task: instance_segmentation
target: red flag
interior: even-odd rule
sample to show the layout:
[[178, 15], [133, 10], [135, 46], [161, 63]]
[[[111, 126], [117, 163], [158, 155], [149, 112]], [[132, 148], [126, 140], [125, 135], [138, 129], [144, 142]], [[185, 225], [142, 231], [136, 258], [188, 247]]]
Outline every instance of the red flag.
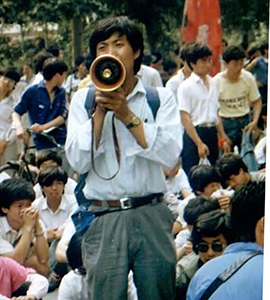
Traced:
[[219, 0], [185, 0], [187, 1], [184, 13], [187, 18], [187, 25], [184, 30], [183, 33], [184, 40], [187, 42], [199, 42], [207, 44], [211, 49], [213, 53], [212, 58], [212, 67], [211, 74], [212, 76], [221, 71], [221, 66], [220, 61], [222, 46], [221, 44], [222, 42], [221, 17], [220, 10]]

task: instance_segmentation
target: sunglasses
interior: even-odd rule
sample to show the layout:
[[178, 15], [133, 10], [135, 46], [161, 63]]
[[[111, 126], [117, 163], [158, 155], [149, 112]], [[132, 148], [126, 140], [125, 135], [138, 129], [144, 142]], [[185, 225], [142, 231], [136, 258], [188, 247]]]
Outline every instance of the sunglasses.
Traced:
[[210, 246], [211, 248], [214, 252], [222, 252], [224, 248], [223, 244], [222, 243], [218, 241], [217, 241], [212, 242], [214, 243], [208, 244], [204, 242], [199, 243], [196, 247], [198, 251], [199, 252], [206, 253], [209, 249]]

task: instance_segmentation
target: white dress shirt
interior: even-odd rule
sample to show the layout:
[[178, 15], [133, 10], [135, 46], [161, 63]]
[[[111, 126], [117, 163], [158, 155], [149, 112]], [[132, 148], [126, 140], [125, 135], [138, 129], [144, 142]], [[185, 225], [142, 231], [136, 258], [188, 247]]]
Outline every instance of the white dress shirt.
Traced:
[[141, 80], [144, 86], [161, 87], [163, 87], [163, 85], [161, 77], [159, 72], [155, 69], [151, 67], [145, 65], [141, 65], [141, 67], [136, 76], [138, 78]]
[[59, 227], [63, 225], [78, 207], [78, 205], [75, 196], [66, 195], [62, 195], [62, 200], [57, 210], [54, 212], [48, 207], [47, 200], [46, 198], [42, 196], [41, 198], [35, 200], [32, 204], [32, 205], [38, 209], [40, 217], [46, 228], [46, 230], [53, 228]]
[[180, 111], [184, 111], [188, 113], [194, 126], [200, 125], [206, 123], [218, 123], [218, 113], [219, 107], [218, 96], [218, 92], [216, 84], [211, 77], [207, 75], [207, 77], [209, 84], [209, 88], [206, 87], [203, 81], [199, 76], [194, 73], [192, 73], [190, 77], [185, 80], [179, 87], [177, 95], [178, 95], [179, 109]]
[[[66, 155], [72, 167], [79, 173], [84, 173], [89, 172], [84, 190], [85, 196], [89, 199], [95, 199], [108, 200], [119, 199], [128, 196], [143, 196], [153, 193], [166, 192], [166, 187], [165, 178], [162, 171], [163, 166], [170, 168], [174, 167], [177, 162], [181, 149], [182, 142], [180, 132], [180, 122], [179, 113], [176, 102], [172, 93], [168, 90], [164, 88], [157, 88], [160, 99], [160, 105], [155, 121], [150, 107], [147, 102], [146, 96], [146, 92], [140, 79], [132, 92], [127, 97], [128, 107], [143, 121], [144, 133], [148, 148], [144, 149], [140, 146], [124, 124], [115, 118], [115, 127], [121, 154], [121, 161], [120, 170], [116, 177], [109, 181], [106, 181], [98, 177], [93, 170], [91, 159], [91, 147], [92, 123], [84, 106], [88, 88], [82, 89], [76, 92], [70, 106], [68, 130], [66, 145]], [[117, 171], [118, 165], [114, 149], [114, 144], [112, 132], [112, 121], [113, 113], [109, 111], [106, 115], [104, 123], [99, 146], [97, 150], [95, 148], [95, 167], [98, 173], [104, 177], [110, 177]]]
[[175, 96], [177, 100], [177, 93], [178, 89], [183, 81], [186, 79], [185, 75], [182, 69], [180, 69], [177, 73], [177, 74], [172, 77], [168, 80], [166, 84], [166, 88], [169, 88]]

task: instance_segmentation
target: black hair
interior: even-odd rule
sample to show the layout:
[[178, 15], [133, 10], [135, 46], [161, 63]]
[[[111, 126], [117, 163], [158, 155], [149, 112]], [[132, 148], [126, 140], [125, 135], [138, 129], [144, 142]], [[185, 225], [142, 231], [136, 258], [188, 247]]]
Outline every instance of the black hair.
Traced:
[[47, 50], [47, 52], [51, 53], [54, 57], [59, 57], [60, 50], [59, 49], [57, 46], [51, 45]]
[[234, 236], [231, 224], [230, 216], [228, 212], [225, 212], [220, 209], [216, 210], [201, 214], [198, 218], [194, 224], [192, 231], [191, 237], [192, 237], [193, 250], [197, 255], [198, 253], [197, 245], [201, 242], [203, 237], [215, 237], [221, 234], [223, 235], [228, 245], [234, 241]]
[[41, 72], [43, 67], [43, 63], [49, 58], [55, 57], [50, 53], [44, 50], [43, 50], [39, 52], [35, 55], [33, 62], [34, 62], [35, 73]]
[[269, 46], [268, 43], [265, 43], [260, 46], [260, 51], [263, 56], [265, 54], [265, 50], [268, 50]]
[[215, 210], [220, 208], [218, 201], [215, 199], [208, 199], [204, 197], [200, 196], [198, 196], [195, 198], [190, 200], [186, 206], [184, 210], [184, 212], [183, 216], [188, 225], [193, 225], [197, 218], [202, 214], [210, 211]]
[[60, 74], [61, 75], [68, 70], [68, 68], [65, 62], [55, 57], [53, 58], [49, 58], [44, 62], [42, 71], [45, 80], [51, 80], [56, 74]]
[[81, 64], [85, 62], [85, 57], [81, 56], [78, 56], [75, 60], [75, 66], [76, 68], [80, 66]]
[[[9, 209], [12, 204], [17, 201], [24, 200], [28, 200], [32, 203], [35, 199], [35, 193], [31, 184], [23, 179], [15, 178], [11, 178], [5, 180], [0, 183], [0, 208], [5, 208]], [[0, 209], [0, 213], [1, 215], [5, 215], [5, 213], [3, 213], [2, 209]]]
[[62, 165], [62, 159], [60, 155], [54, 150], [50, 149], [45, 149], [40, 151], [39, 151], [37, 155], [36, 164], [39, 169], [41, 165], [41, 164], [45, 162], [50, 160], [54, 161], [57, 165], [61, 167]]
[[240, 171], [242, 168], [245, 173], [249, 171], [243, 160], [240, 156], [232, 153], [230, 153], [225, 155], [218, 159], [216, 163], [216, 167], [222, 179], [222, 185], [225, 186], [227, 185], [227, 181], [229, 180], [232, 175], [238, 175]]
[[235, 233], [237, 242], [255, 242], [256, 239], [255, 234], [255, 230], [257, 223], [261, 218], [265, 216], [265, 182], [250, 182], [240, 189], [236, 191], [231, 201], [231, 214], [232, 226]]
[[193, 70], [191, 63], [196, 64], [197, 60], [209, 57], [212, 55], [212, 51], [211, 50], [206, 44], [198, 43], [193, 43], [188, 47], [186, 49], [186, 60], [191, 70]]
[[259, 47], [255, 46], [251, 48], [250, 48], [248, 52], [248, 57], [252, 57], [258, 50], [259, 52]]
[[85, 59], [85, 65], [88, 72], [94, 59], [92, 55], [90, 54], [88, 54]]
[[118, 17], [109, 17], [100, 21], [95, 28], [90, 38], [89, 45], [91, 55], [96, 59], [96, 51], [97, 45], [101, 42], [106, 40], [112, 35], [117, 32], [121, 35], [125, 35], [133, 50], [133, 52], [140, 50], [140, 54], [138, 58], [134, 62], [134, 74], [136, 74], [139, 70], [142, 62], [144, 46], [142, 33], [138, 26], [126, 16], [122, 16]]
[[221, 179], [220, 175], [217, 170], [214, 166], [204, 165], [196, 165], [198, 166], [194, 166], [191, 168], [188, 176], [190, 185], [192, 188], [195, 194], [199, 192], [203, 192], [206, 186], [211, 183], [216, 182], [221, 183]]
[[172, 60], [167, 60], [169, 61], [165, 61], [163, 64], [163, 68], [165, 72], [169, 72], [171, 70], [175, 70], [177, 68], [177, 64], [176, 62]]
[[77, 269], [78, 268], [82, 268], [83, 264], [81, 247], [82, 237], [82, 235], [77, 233], [75, 233], [72, 237], [70, 241], [67, 249], [66, 252], [67, 259], [70, 266], [73, 270]]
[[227, 47], [222, 56], [223, 60], [227, 63], [228, 63], [232, 60], [238, 60], [246, 58], [245, 51], [239, 46], [232, 45], [232, 46]]
[[4, 77], [11, 79], [15, 82], [15, 84], [19, 82], [21, 77], [18, 71], [15, 67], [9, 67], [7, 68], [6, 68], [3, 74]]
[[38, 176], [38, 180], [37, 180], [41, 187], [47, 186], [45, 187], [51, 186], [54, 181], [62, 181], [64, 185], [67, 183], [68, 178], [67, 174], [61, 167], [57, 166], [49, 166], [44, 169], [45, 170], [40, 171], [40, 172]]
[[181, 47], [180, 54], [181, 55], [179, 55], [182, 60], [185, 61], [186, 61], [186, 54], [188, 50], [191, 46], [195, 44], [195, 42], [190, 42], [185, 44]]
[[162, 54], [159, 52], [155, 51], [151, 53], [151, 59], [150, 64], [155, 64], [162, 59]]

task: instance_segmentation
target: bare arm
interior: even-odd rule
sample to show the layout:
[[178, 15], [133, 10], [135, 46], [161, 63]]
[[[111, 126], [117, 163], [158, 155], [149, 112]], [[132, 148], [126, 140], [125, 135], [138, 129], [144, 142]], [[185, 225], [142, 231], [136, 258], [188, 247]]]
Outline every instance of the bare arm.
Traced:
[[190, 115], [186, 112], [184, 111], [180, 111], [182, 123], [187, 133], [192, 140], [193, 140], [197, 147], [198, 153], [200, 158], [205, 158], [208, 154], [209, 156], [209, 150], [207, 146], [207, 145], [204, 144], [200, 138], [191, 120], [191, 119]]
[[15, 125], [16, 130], [16, 134], [18, 138], [23, 138], [24, 134], [24, 130], [21, 122], [21, 114], [20, 116], [17, 112], [13, 112], [12, 116], [13, 122], [14, 127]]
[[257, 59], [256, 58], [252, 60], [245, 68], [247, 71], [251, 71], [255, 66], [256, 68], [257, 63]]
[[253, 121], [248, 124], [245, 128], [245, 132], [246, 131], [250, 133], [256, 128], [259, 117], [261, 112], [262, 104], [262, 103], [260, 98], [255, 101], [251, 103], [251, 107], [253, 107]]
[[229, 153], [230, 151], [230, 145], [232, 144], [230, 139], [229, 138], [226, 134], [224, 130], [222, 122], [220, 117], [218, 117], [218, 124], [216, 126], [219, 138], [219, 140], [222, 140], [222, 145], [225, 153]]
[[40, 132], [48, 129], [52, 127], [57, 127], [65, 123], [65, 121], [64, 117], [60, 116], [57, 117], [51, 121], [44, 124], [40, 124], [36, 123], [31, 126], [31, 129], [35, 132]]

